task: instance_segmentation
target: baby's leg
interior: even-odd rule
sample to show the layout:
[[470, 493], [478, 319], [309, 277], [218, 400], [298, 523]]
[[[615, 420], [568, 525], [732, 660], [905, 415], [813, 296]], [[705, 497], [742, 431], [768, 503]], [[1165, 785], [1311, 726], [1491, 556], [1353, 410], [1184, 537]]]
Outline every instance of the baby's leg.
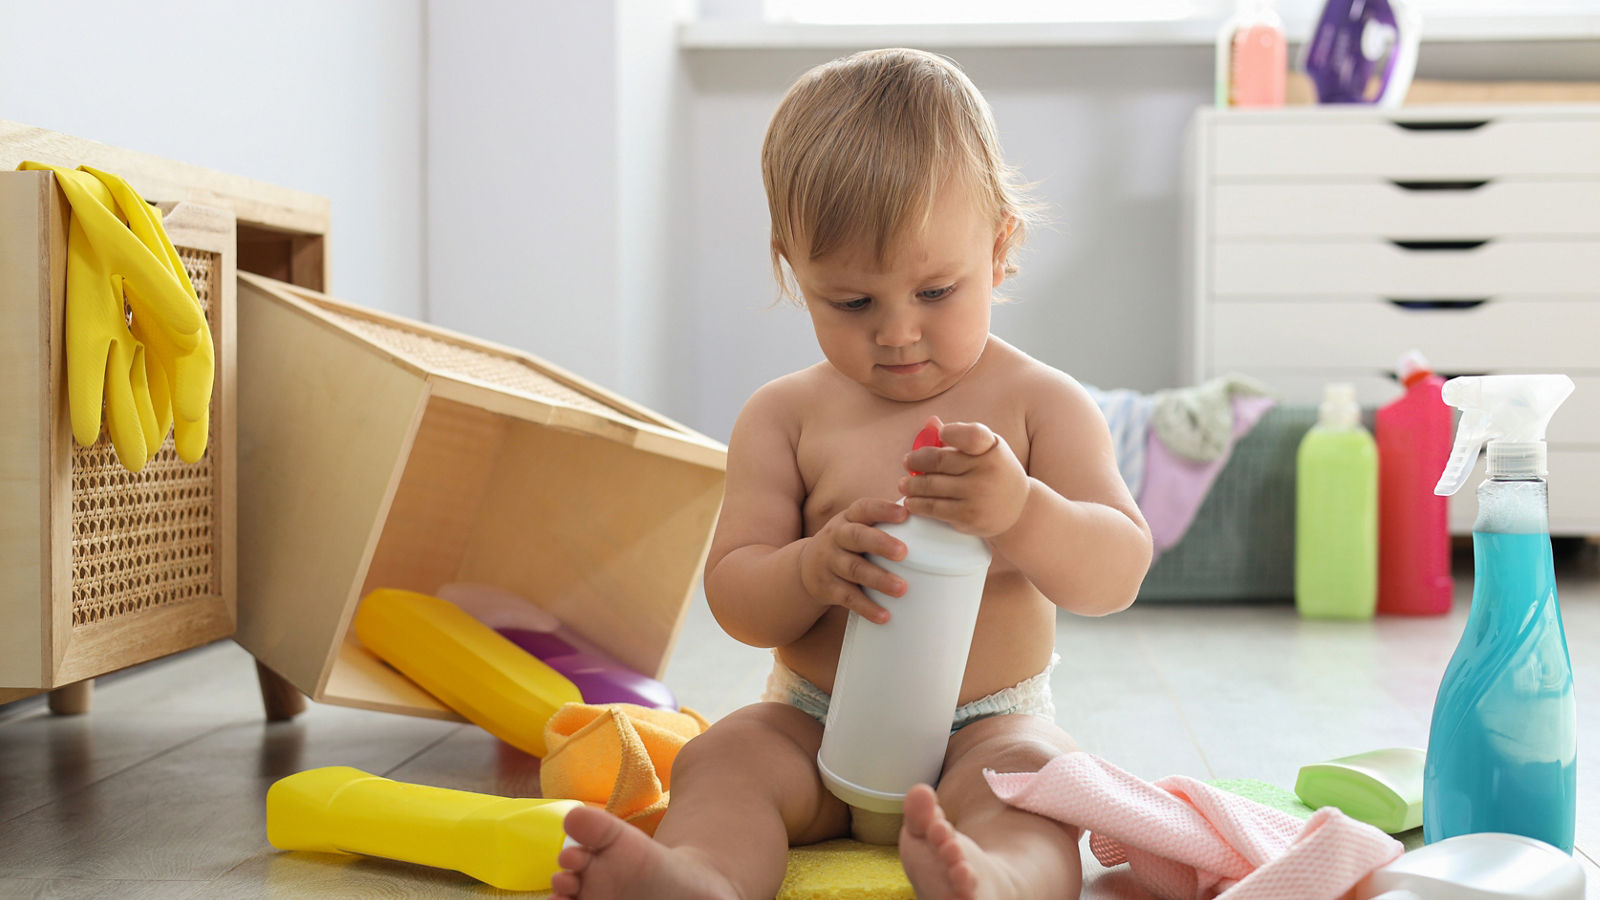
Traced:
[[996, 797], [981, 774], [986, 767], [1001, 772], [1036, 771], [1056, 755], [1076, 749], [1070, 737], [1045, 719], [1026, 715], [1005, 715], [981, 720], [952, 735], [937, 793], [920, 784], [905, 799], [905, 822], [899, 842], [902, 862], [920, 900], [997, 900], [1001, 898], [1078, 898], [1081, 886], [1081, 865], [1078, 853], [1079, 829], [1009, 806]]
[[768, 898], [776, 895], [785, 874], [788, 846], [838, 836], [848, 830], [848, 810], [822, 786], [815, 764], [822, 728], [813, 718], [783, 703], [760, 703], [737, 710], [685, 745], [672, 766], [669, 807], [653, 838], [607, 813], [587, 807], [574, 810], [566, 818], [567, 835], [581, 846], [564, 849], [559, 859], [564, 871], [557, 874], [552, 885], [555, 897], [600, 898]]

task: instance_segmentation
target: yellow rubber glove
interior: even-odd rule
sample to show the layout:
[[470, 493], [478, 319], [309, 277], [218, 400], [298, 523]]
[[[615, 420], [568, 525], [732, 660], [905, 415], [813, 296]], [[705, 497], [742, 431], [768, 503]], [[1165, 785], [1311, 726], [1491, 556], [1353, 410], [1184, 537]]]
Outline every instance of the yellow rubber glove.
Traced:
[[[69, 404], [76, 441], [86, 447], [98, 440], [102, 400], [107, 428], [121, 464], [133, 471], [141, 470], [176, 418], [178, 455], [191, 463], [204, 455], [215, 357], [209, 331], [192, 285], [156, 214], [122, 178], [107, 173], [24, 162], [18, 168], [53, 171], [72, 208], [68, 243], [66, 332]], [[124, 310], [124, 301], [131, 312], [132, 327]]]
[[[170, 404], [176, 451], [185, 462], [195, 462], [204, 454], [208, 437], [210, 400], [214, 381], [215, 359], [209, 328], [195, 291], [178, 253], [164, 229], [158, 211], [145, 202], [122, 177], [85, 166], [84, 170], [96, 176], [110, 191], [127, 218], [128, 228], [165, 267], [185, 296], [179, 297], [164, 279], [150, 300], [145, 297], [147, 289], [142, 282], [125, 281], [124, 286], [134, 313], [131, 324], [132, 334], [145, 345], [146, 360], [158, 365], [147, 367], [149, 389], [161, 429], [165, 433], [165, 421], [159, 410]], [[192, 309], [194, 331], [182, 334], [162, 325], [172, 321], [163, 305], [170, 301], [177, 316]], [[141, 315], [139, 310], [160, 304], [163, 308], [157, 316]]]

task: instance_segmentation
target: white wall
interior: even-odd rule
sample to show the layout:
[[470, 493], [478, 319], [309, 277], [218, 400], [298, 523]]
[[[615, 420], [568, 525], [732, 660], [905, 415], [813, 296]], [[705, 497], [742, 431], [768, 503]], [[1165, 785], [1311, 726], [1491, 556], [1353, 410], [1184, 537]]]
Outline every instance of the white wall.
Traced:
[[683, 79], [677, 68], [674, 4], [660, 0], [572, 3], [565, 0], [437, 0], [428, 4], [428, 273], [430, 318], [439, 324], [523, 349], [649, 406], [668, 406], [670, 386], [680, 381], [670, 355], [675, 325], [669, 313], [679, 257], [671, 249], [679, 228], [673, 207], [683, 145], [680, 136]]
[[137, 4], [96, 0], [0, 0], [0, 117], [329, 197], [333, 231], [331, 243], [332, 293], [361, 304], [412, 316], [422, 311], [421, 257], [422, 0], [233, 0], [143, 0]]

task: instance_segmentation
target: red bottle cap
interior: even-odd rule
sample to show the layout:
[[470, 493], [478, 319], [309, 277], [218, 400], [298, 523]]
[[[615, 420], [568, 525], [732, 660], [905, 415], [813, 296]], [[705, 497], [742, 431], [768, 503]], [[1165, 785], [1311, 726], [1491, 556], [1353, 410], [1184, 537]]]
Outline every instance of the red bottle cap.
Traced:
[[[927, 446], [938, 447], [944, 446], [939, 437], [939, 427], [931, 424], [922, 429], [916, 436], [913, 443], [913, 451]], [[921, 475], [925, 473], [912, 470], [911, 475]]]
[[1420, 381], [1435, 374], [1421, 353], [1416, 350], [1412, 350], [1402, 355], [1397, 365], [1397, 370], [1401, 384], [1408, 389]]

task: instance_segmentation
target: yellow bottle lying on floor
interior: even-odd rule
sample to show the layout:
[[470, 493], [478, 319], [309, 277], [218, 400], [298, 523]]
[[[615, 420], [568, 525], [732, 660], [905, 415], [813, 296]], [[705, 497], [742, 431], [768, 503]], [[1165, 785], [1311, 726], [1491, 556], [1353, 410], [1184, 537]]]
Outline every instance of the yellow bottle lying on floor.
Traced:
[[563, 821], [569, 810], [583, 804], [574, 800], [503, 797], [394, 781], [349, 767], [335, 766], [308, 770], [276, 781], [268, 791], [266, 802], [267, 837], [277, 849], [356, 853], [456, 870], [500, 889], [516, 891], [548, 890], [564, 840]]
[[416, 592], [386, 588], [372, 591], [359, 605], [352, 624], [360, 643], [450, 708], [502, 740], [537, 757], [545, 756], [544, 727], [551, 716], [565, 703], [582, 703], [580, 691], [569, 679], [448, 601]]

